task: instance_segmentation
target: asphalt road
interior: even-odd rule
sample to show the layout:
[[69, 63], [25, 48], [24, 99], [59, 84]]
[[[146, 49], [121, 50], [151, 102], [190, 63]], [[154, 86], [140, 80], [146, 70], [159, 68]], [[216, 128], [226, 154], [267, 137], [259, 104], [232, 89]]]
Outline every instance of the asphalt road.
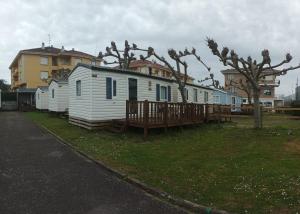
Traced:
[[99, 166], [85, 158], [78, 155], [61, 143], [54, 137], [38, 127], [33, 123], [24, 117], [23, 113], [15, 112], [0, 112], [0, 214], [50, 214], [85, 213], [89, 214], [108, 213], [184, 213], [184, 211], [178, 209], [147, 194], [143, 191], [130, 184], [117, 178]]

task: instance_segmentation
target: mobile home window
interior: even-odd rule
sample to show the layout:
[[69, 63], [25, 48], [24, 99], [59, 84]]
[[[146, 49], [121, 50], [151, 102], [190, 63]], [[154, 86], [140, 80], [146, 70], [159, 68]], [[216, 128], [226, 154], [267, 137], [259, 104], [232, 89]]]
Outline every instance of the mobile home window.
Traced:
[[220, 96], [216, 95], [214, 97], [214, 102], [215, 104], [219, 104], [220, 102]]
[[116, 96], [117, 95], [117, 91], [116, 93], [117, 89], [117, 84], [116, 80], [113, 80], [113, 96]]
[[188, 89], [184, 88], [184, 94], [186, 98], [187, 101], [188, 99]]
[[77, 80], [79, 81], [76, 81], [76, 96], [81, 96], [81, 80]]
[[193, 91], [193, 96], [194, 102], [198, 102], [198, 90], [194, 88]]
[[208, 92], [206, 90], [204, 93], [204, 103], [207, 103], [208, 101]]
[[161, 101], [159, 100], [165, 101], [169, 101], [170, 103], [171, 99], [171, 86], [161, 86], [160, 84], [156, 84], [156, 101]]
[[54, 89], [52, 89], [52, 98], [54, 98], [55, 94], [54, 93]]
[[40, 57], [40, 64], [43, 65], [48, 65], [48, 57]]
[[163, 86], [161, 86], [160, 91], [160, 100], [165, 101], [167, 100], [167, 87]]
[[115, 97], [117, 94], [117, 82], [116, 80], [112, 80], [112, 78], [111, 77], [107, 77], [106, 80], [106, 98], [108, 99], [112, 99], [113, 95]]

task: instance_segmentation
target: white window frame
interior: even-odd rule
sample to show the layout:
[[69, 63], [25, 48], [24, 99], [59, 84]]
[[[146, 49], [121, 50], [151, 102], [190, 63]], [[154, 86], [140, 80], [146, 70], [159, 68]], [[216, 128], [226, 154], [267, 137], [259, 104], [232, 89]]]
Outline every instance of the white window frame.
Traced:
[[208, 103], [209, 99], [209, 93], [206, 91], [204, 91], [204, 103]]
[[220, 95], [215, 95], [213, 96], [214, 100], [215, 105], [216, 104], [220, 104], [221, 102]]
[[51, 96], [53, 100], [55, 97], [55, 89], [52, 89], [51, 92]]
[[193, 100], [196, 104], [198, 101], [198, 89], [197, 88], [193, 88]]
[[49, 61], [48, 57], [42, 56], [40, 58], [40, 64], [43, 65], [48, 65]]
[[[110, 99], [106, 99], [108, 100], [112, 100], [117, 97], [118, 93], [118, 89], [117, 91], [118, 87], [118, 83], [117, 79], [114, 78], [110, 76], [106, 76], [108, 77], [105, 77], [105, 80], [107, 78], [111, 78], [111, 84], [112, 88], [111, 86], [111, 92], [112, 98]], [[116, 94], [114, 95], [113, 91], [114, 93], [114, 80], [116, 83]], [[105, 89], [106, 91], [106, 88]]]
[[[76, 95], [77, 97], [81, 97], [81, 91], [82, 93], [81, 86], [82, 86], [81, 82], [82, 84], [81, 80], [76, 80]], [[79, 83], [81, 84], [78, 84]], [[79, 86], [81, 87], [78, 87]]]
[[[161, 84], [160, 89], [160, 101], [167, 101], [168, 99], [168, 87], [166, 86], [162, 86]], [[164, 91], [162, 89], [166, 90], [165, 91], [164, 95], [162, 92], [162, 91]], [[166, 97], [164, 99], [162, 96], [162, 95]]]

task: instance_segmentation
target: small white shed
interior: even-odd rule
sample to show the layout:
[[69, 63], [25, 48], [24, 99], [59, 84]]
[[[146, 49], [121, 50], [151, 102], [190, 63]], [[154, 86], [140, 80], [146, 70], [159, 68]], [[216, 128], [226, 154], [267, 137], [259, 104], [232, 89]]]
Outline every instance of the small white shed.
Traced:
[[[146, 100], [150, 101], [169, 102], [179, 102], [181, 101], [177, 83], [173, 80], [145, 74], [129, 70], [123, 70], [114, 68], [98, 66], [94, 66], [83, 64], [78, 64], [69, 75], [69, 117], [70, 123], [86, 127], [92, 124], [108, 122], [114, 119], [122, 119], [126, 117], [126, 100], [135, 100], [142, 101]], [[188, 102], [201, 103], [208, 103], [212, 102], [212, 89], [187, 83]]]
[[58, 80], [52, 79], [49, 85], [48, 90], [48, 108], [50, 112], [56, 112], [60, 113], [67, 112], [68, 110], [68, 81], [66, 80]]
[[48, 110], [48, 87], [41, 87], [37, 88], [35, 95], [36, 105], [36, 109], [41, 110]]

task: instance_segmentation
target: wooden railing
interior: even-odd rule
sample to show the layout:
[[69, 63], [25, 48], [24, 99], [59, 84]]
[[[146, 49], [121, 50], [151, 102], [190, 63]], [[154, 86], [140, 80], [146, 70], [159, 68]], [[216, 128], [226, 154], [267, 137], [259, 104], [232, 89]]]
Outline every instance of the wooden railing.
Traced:
[[221, 120], [230, 116], [231, 110], [231, 106], [222, 105], [183, 103], [154, 102], [145, 100], [146, 101], [130, 101], [126, 100], [126, 120], [127, 126], [143, 127], [147, 136], [148, 128], [168, 127], [173, 126], [177, 126], [200, 123], [211, 120]]

